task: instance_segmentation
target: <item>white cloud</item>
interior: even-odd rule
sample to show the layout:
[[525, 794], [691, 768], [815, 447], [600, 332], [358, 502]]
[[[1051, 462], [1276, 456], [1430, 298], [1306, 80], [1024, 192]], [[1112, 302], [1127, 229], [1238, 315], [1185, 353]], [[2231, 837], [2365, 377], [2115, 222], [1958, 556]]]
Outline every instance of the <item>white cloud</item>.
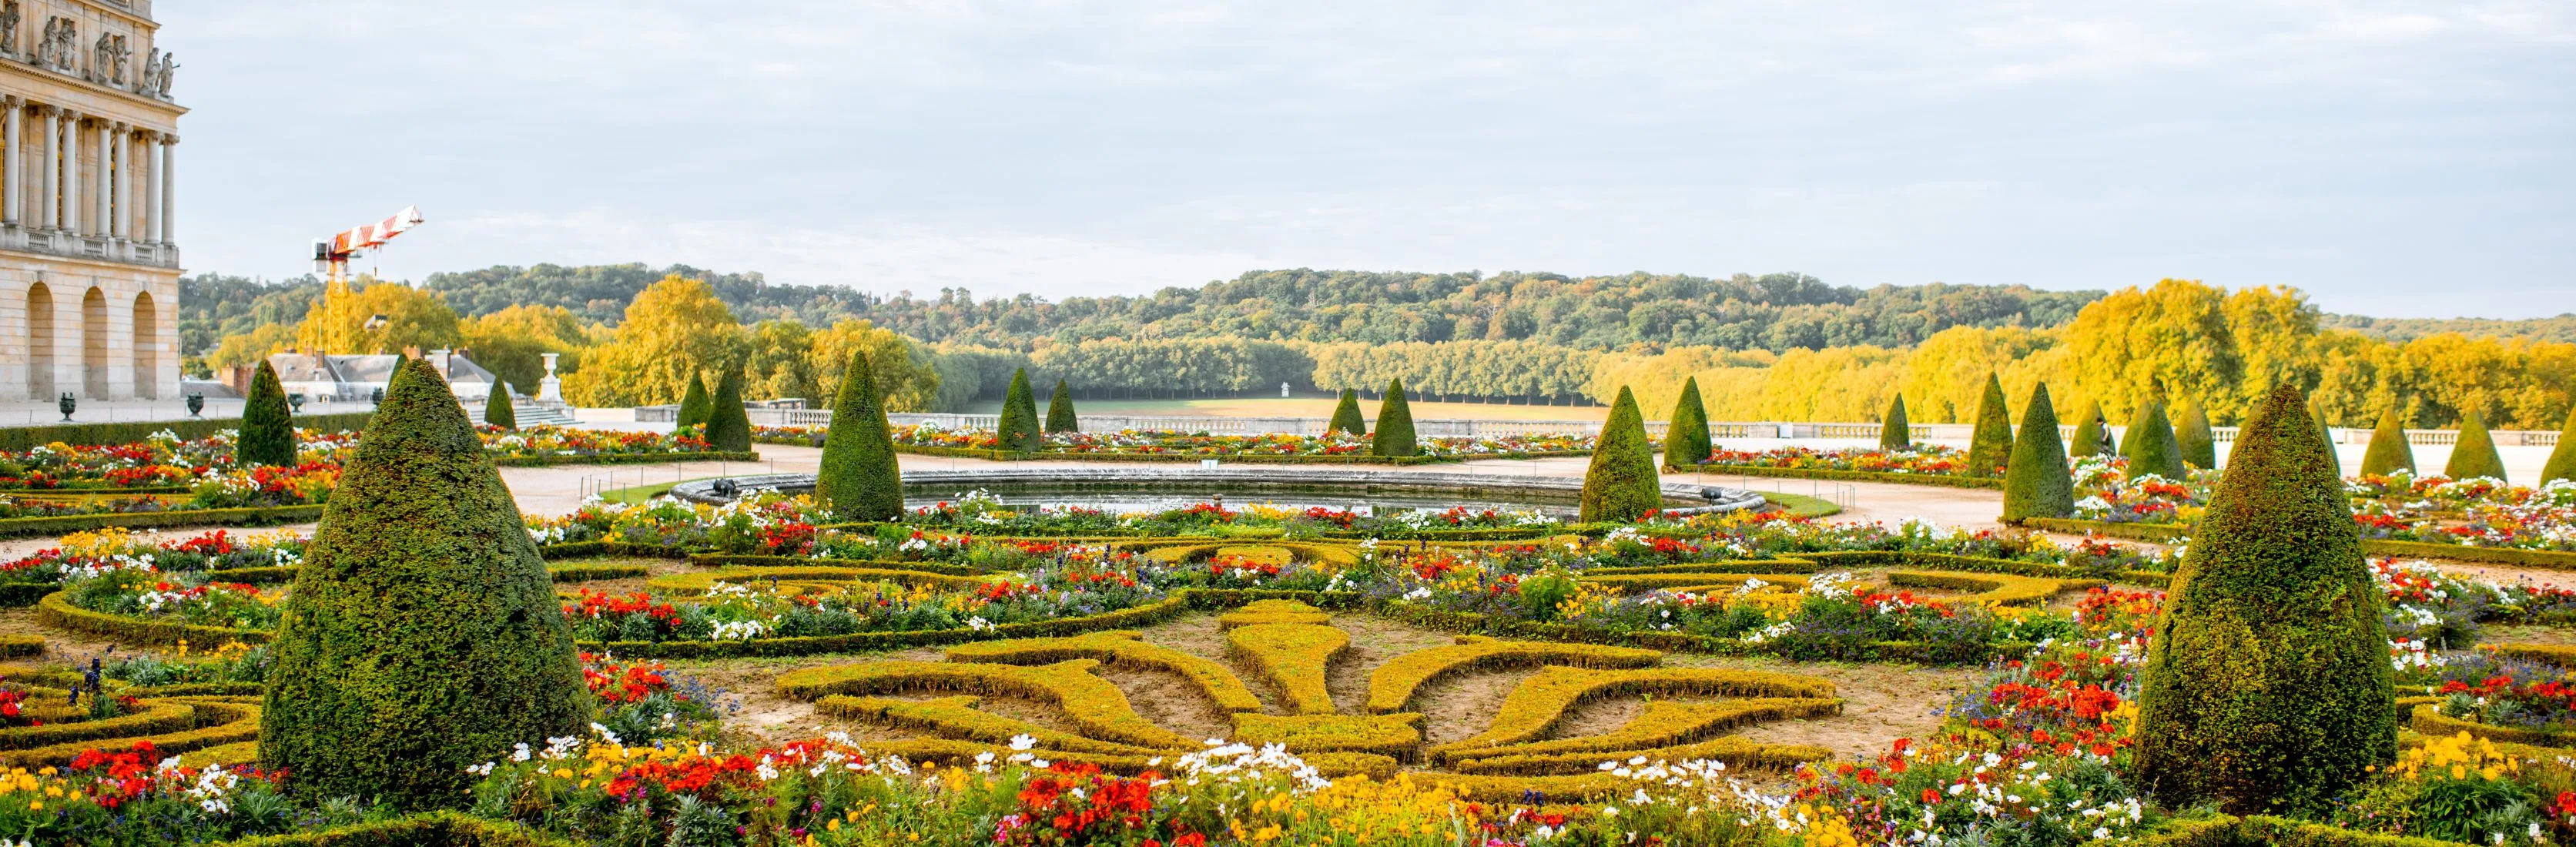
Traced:
[[2413, 291], [2436, 269], [2452, 280], [2423, 309], [2563, 310], [2509, 293], [2576, 272], [2576, 121], [2564, 95], [2576, 75], [2576, 4], [2548, 0], [2440, 6], [2368, 0], [2200, 0], [2144, 4], [1756, 0], [1698, 7], [1646, 2], [926, 2], [611, 0], [354, 5], [314, 0], [160, 3], [165, 44], [183, 53], [183, 229], [195, 268], [274, 275], [301, 271], [302, 240], [419, 202], [434, 221], [392, 260], [422, 272], [503, 262], [678, 261], [795, 281], [1053, 295], [1191, 284], [1258, 266], [1728, 272], [1797, 268], [1842, 283], [1946, 281], [2100, 288], [2174, 273], [2303, 286], [2327, 298]]

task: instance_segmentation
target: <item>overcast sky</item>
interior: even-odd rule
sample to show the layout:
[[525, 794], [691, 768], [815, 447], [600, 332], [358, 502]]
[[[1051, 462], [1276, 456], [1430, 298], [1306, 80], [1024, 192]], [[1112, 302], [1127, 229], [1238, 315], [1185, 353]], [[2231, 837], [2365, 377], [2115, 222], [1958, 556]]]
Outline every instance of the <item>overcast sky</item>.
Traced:
[[163, 45], [179, 53], [181, 242], [189, 269], [275, 277], [304, 273], [311, 239], [417, 203], [429, 220], [376, 261], [396, 279], [497, 264], [671, 262], [885, 292], [963, 286], [983, 295], [1140, 293], [1272, 267], [1696, 274], [1799, 270], [1842, 285], [1962, 283], [2105, 289], [2188, 276], [2227, 286], [2297, 285], [2330, 310], [2378, 315], [2527, 317], [2576, 311], [2576, 3], [2560, 0], [2451, 3], [2218, 2], [1331, 2], [879, 3], [844, 0], [442, 0], [423, 4], [285, 0], [158, 0]]

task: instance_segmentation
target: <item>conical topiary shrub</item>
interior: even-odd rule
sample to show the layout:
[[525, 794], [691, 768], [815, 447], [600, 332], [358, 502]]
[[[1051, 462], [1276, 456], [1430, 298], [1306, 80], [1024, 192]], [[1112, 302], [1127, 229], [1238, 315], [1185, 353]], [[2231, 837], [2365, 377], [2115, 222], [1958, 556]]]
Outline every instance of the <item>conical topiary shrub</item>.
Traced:
[[2185, 399], [2175, 421], [2176, 439], [2181, 458], [2190, 468], [2213, 469], [2217, 464], [2214, 434], [2206, 416], [2199, 404]]
[[297, 444], [292, 417], [292, 408], [283, 390], [281, 381], [270, 364], [263, 359], [256, 370], [244, 408], [243, 421], [236, 445], [235, 461], [238, 466], [247, 467], [262, 465], [291, 466], [297, 463]]
[[2339, 479], [2343, 473], [2339, 454], [2334, 446], [2336, 442], [2333, 434], [2332, 427], [2322, 409], [2311, 400], [2307, 410], [2316, 423], [2320, 436], [2326, 444], [2325, 458], [2329, 467], [2333, 470]]
[[713, 402], [700, 374], [693, 372], [679, 406], [676, 426], [682, 430], [697, 426], [701, 435], [709, 422], [713, 407]]
[[2070, 456], [2076, 458], [2097, 456], [2105, 453], [2105, 445], [2109, 438], [2107, 422], [2097, 400], [2087, 400], [2077, 418], [2078, 422], [2068, 445]]
[[1052, 433], [1075, 433], [1081, 431], [1067, 381], [1060, 379], [1051, 396], [1045, 420], [1044, 431]]
[[1694, 377], [1687, 377], [1681, 395], [1669, 420], [1663, 448], [1663, 467], [1676, 471], [1694, 470], [1712, 454], [1712, 446], [1706, 412]]
[[2170, 587], [2144, 669], [2136, 728], [2134, 781], [2169, 809], [2213, 801], [2230, 814], [2313, 810], [2394, 758], [2397, 720], [2381, 592], [2374, 587], [2342, 483], [2319, 455], [2326, 449], [2297, 388], [2276, 387], [2240, 431], [2222, 477]]
[[2368, 443], [2360, 470], [2364, 476], [2385, 476], [2401, 471], [2411, 475], [2417, 471], [2410, 443], [2395, 411], [2391, 409], [2383, 413]]
[[1998, 378], [1990, 372], [1989, 380], [1979, 405], [1968, 460], [1968, 476], [1991, 477], [2001, 474], [2009, 462], [2013, 441], [2013, 433], [2005, 398]]
[[477, 777], [466, 770], [522, 742], [542, 746], [547, 738], [579, 734], [590, 710], [573, 637], [562, 616], [551, 579], [512, 499], [455, 396], [429, 364], [409, 359], [401, 365], [339, 479], [283, 607], [261, 714], [260, 763], [309, 796], [381, 799], [405, 808], [461, 806]]
[[2455, 480], [2482, 477], [2506, 481], [2506, 474], [2501, 457], [2481, 416], [2474, 409], [2465, 412], [2454, 446], [2445, 467], [2445, 475]]
[[721, 377], [713, 395], [705, 432], [706, 439], [715, 450], [730, 452], [743, 452], [751, 449], [751, 427], [742, 397], [744, 379], [739, 370], [730, 370]]
[[1327, 433], [1339, 432], [1357, 436], [1368, 434], [1368, 428], [1361, 412], [1355, 390], [1346, 388], [1340, 391], [1339, 398], [1327, 427]]
[[2177, 437], [2167, 418], [2161, 402], [2150, 399], [2143, 402], [2133, 417], [2130, 431], [2124, 441], [2128, 448], [2125, 454], [2128, 462], [2126, 475], [2130, 480], [2153, 474], [2177, 482], [2188, 478]]
[[1889, 408], [1883, 417], [1880, 444], [1881, 448], [1890, 450], [1910, 447], [1912, 443], [1909, 420], [1903, 397], [1899, 395], [1892, 400]]
[[506, 383], [496, 379], [487, 398], [484, 414], [484, 424], [497, 427], [507, 430], [516, 430], [516, 425], [514, 404]]
[[1376, 421], [1376, 429], [1372, 437], [1371, 454], [1382, 457], [1409, 457], [1417, 455], [1419, 451], [1414, 424], [1401, 378], [1392, 379], [1383, 400]]
[[2576, 408], [2571, 408], [2569, 416], [2559, 436], [2557, 443], [2542, 469], [2538, 484], [2544, 487], [2555, 480], [2576, 480]]
[[2012, 524], [2031, 517], [2061, 518], [2072, 514], [2074, 505], [2071, 471], [2060, 436], [2056, 417], [2045, 383], [2037, 385], [2022, 417], [2005, 480], [2003, 521]]
[[1653, 462], [1652, 448], [1644, 429], [1642, 416], [1630, 390], [1623, 386], [1613, 405], [1590, 461], [1581, 495], [1581, 522], [1629, 522], [1662, 507], [1660, 480]]
[[1045, 444], [1025, 368], [1016, 369], [1008, 388], [996, 429], [996, 450], [1028, 453], [1040, 451]]
[[864, 351], [854, 353], [835, 400], [831, 427], [827, 433], [815, 486], [815, 497], [842, 520], [879, 521], [901, 517], [904, 507], [900, 473], [887, 419], [882, 407], [883, 398]]

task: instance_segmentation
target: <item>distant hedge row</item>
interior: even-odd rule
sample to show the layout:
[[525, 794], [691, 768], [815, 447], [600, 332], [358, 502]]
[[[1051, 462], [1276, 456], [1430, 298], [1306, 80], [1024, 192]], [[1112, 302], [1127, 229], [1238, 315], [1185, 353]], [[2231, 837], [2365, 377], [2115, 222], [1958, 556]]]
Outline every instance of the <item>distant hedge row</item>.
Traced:
[[[183, 439], [201, 438], [226, 429], [238, 429], [243, 423], [238, 417], [176, 420], [99, 423], [80, 423], [9, 427], [0, 427], [0, 450], [22, 451], [57, 442], [73, 445], [111, 445], [142, 441], [154, 433], [169, 430]], [[297, 416], [292, 420], [297, 427], [322, 431], [362, 430], [373, 412]]]

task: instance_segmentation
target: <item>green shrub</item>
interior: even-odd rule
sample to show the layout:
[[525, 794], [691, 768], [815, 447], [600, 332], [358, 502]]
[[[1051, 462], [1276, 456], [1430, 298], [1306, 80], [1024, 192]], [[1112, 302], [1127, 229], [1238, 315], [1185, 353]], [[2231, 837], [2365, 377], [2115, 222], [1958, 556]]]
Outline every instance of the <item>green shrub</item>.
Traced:
[[2023, 421], [2014, 444], [2004, 486], [2003, 521], [2011, 523], [2034, 517], [2053, 518], [2064, 517], [2072, 513], [2074, 500], [2070, 467], [2060, 439], [2057, 421], [2046, 385], [2042, 383], [2036, 386], [2022, 417]]
[[1409, 405], [1401, 378], [1391, 380], [1376, 420], [1376, 430], [1372, 437], [1371, 454], [1382, 457], [1410, 457], [1416, 455], [1419, 449]]
[[1339, 398], [1327, 427], [1327, 433], [1340, 432], [1358, 436], [1368, 434], [1368, 428], [1360, 410], [1355, 390], [1346, 388], [1340, 391]]
[[2013, 431], [1999, 379], [1990, 372], [1988, 383], [1980, 401], [1968, 459], [1968, 475], [1983, 477], [1999, 476], [2009, 462], [2013, 441]]
[[1051, 396], [1044, 424], [1044, 431], [1049, 432], [1074, 433], [1080, 431], [1078, 420], [1070, 393], [1068, 382], [1061, 377]]
[[2127, 477], [2133, 479], [2151, 474], [2178, 481], [2188, 478], [2178, 440], [2160, 401], [2149, 399], [2142, 402], [2124, 439], [2124, 455], [2128, 458]]
[[1590, 461], [1581, 495], [1580, 521], [1588, 523], [1602, 521], [1625, 522], [1662, 508], [1660, 481], [1642, 419], [1632, 393], [1623, 386], [1612, 408]]
[[261, 763], [312, 796], [380, 798], [405, 809], [457, 805], [475, 778], [464, 769], [520, 743], [579, 733], [588, 711], [586, 687], [548, 573], [512, 499], [455, 398], [431, 366], [413, 359], [398, 368], [378, 416], [350, 458], [304, 558], [275, 637], [261, 732]]
[[702, 433], [709, 422], [714, 407], [701, 375], [693, 370], [678, 409], [677, 428], [699, 427]]
[[1041, 427], [1025, 368], [1016, 369], [1008, 389], [997, 425], [997, 438], [996, 449], [1019, 452], [1038, 452], [1044, 445]]
[[247, 467], [261, 465], [291, 466], [297, 463], [297, 446], [291, 407], [283, 390], [281, 381], [272, 366], [263, 358], [254, 376], [245, 406], [242, 427], [236, 446], [236, 464]]
[[2108, 436], [2108, 425], [2097, 400], [2087, 400], [2077, 418], [2078, 423], [2069, 444], [2070, 456], [2080, 458], [2104, 454]]
[[2555, 480], [2576, 480], [2576, 408], [2572, 408], [2555, 447], [2543, 467], [2538, 484], [2544, 486]]
[[903, 515], [904, 505], [900, 473], [880, 392], [864, 350], [854, 353], [835, 399], [831, 426], [828, 430], [815, 486], [815, 497], [842, 520], [891, 520]]
[[1909, 419], [1903, 398], [1900, 394], [1892, 399], [1890, 406], [1883, 419], [1880, 445], [1882, 449], [1897, 449], [1911, 446]]
[[1694, 377], [1687, 377], [1683, 390], [1669, 421], [1663, 447], [1663, 466], [1669, 470], [1682, 471], [1695, 469], [1713, 453], [1706, 411]]
[[2380, 592], [2374, 587], [2341, 481], [2318, 456], [2327, 449], [2295, 386], [2277, 386], [2240, 432], [2224, 474], [2171, 585], [2143, 675], [2134, 772], [2140, 785], [2170, 808], [2212, 802], [2233, 813], [2314, 810], [2395, 757], [2397, 719]]
[[515, 409], [506, 383], [496, 378], [488, 395], [484, 413], [484, 424], [510, 430], [516, 430]]
[[2455, 480], [2482, 477], [2506, 480], [2504, 465], [2487, 427], [2478, 413], [2471, 410], [2465, 412], [2457, 438], [2445, 467], [2445, 475]]
[[747, 451], [751, 449], [751, 427], [743, 400], [743, 374], [738, 370], [730, 370], [721, 377], [713, 395], [704, 434], [710, 446], [719, 451]]
[[2393, 408], [2382, 414], [2367, 447], [2360, 470], [2360, 474], [2384, 476], [2402, 470], [2411, 475], [2416, 471], [2415, 460], [2405, 432]]
[[2197, 402], [2185, 400], [2179, 412], [2175, 424], [2175, 433], [2180, 457], [2190, 467], [2204, 469], [2217, 468], [2214, 434], [2204, 411]]

